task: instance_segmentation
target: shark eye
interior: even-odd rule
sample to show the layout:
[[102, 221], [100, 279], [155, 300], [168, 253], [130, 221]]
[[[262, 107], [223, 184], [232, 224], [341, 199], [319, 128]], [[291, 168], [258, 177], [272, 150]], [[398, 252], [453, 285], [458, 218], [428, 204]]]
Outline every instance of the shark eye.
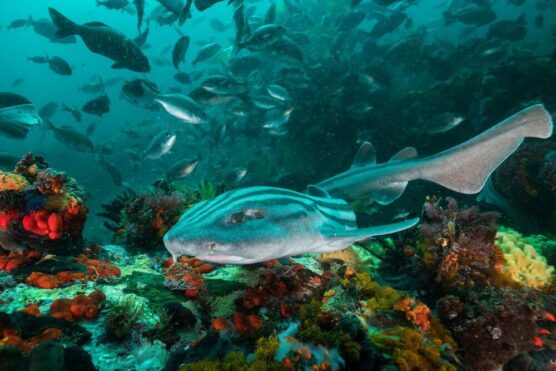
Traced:
[[236, 212], [230, 216], [230, 222], [233, 224], [239, 224], [243, 223], [246, 219], [246, 216], [244, 212]]

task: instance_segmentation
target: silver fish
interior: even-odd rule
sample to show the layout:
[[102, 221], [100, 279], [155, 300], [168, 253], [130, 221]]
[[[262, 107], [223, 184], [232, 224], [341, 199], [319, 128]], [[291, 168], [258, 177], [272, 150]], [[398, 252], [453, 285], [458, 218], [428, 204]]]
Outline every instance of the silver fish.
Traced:
[[177, 137], [176, 135], [169, 132], [161, 132], [153, 138], [149, 144], [143, 156], [148, 159], [158, 159], [165, 155], [169, 153], [173, 147], [176, 141]]
[[192, 124], [200, 124], [206, 122], [207, 118], [204, 112], [197, 102], [190, 97], [180, 94], [161, 94], [155, 96], [154, 100], [159, 103], [169, 114], [185, 122]]

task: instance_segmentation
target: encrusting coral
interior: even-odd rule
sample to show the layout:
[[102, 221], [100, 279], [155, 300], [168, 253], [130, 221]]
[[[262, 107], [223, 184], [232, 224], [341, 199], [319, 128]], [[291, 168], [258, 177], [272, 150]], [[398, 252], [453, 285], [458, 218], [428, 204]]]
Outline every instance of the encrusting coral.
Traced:
[[554, 267], [548, 264], [546, 258], [539, 254], [535, 247], [527, 242], [521, 234], [509, 228], [500, 228], [496, 236], [496, 244], [503, 250], [506, 261], [504, 268], [505, 272], [510, 276], [512, 280], [521, 284], [527, 286], [537, 289], [541, 289], [548, 284], [553, 279]]
[[64, 247], [70, 249], [79, 243], [88, 211], [83, 201], [83, 192], [74, 179], [70, 178], [64, 173], [48, 168], [48, 164], [39, 156], [34, 157], [30, 152], [22, 158], [16, 166], [14, 172], [0, 172], [0, 231], [6, 234], [11, 242], [6, 242], [5, 249], [26, 248], [54, 251], [60, 253], [64, 251]]

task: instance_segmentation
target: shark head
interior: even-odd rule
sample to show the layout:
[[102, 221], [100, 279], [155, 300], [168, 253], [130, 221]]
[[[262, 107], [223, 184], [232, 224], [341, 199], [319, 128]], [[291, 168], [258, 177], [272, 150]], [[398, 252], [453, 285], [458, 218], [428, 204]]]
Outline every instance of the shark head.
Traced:
[[[304, 194], [288, 190], [270, 187], [250, 187], [225, 193], [211, 200], [201, 202], [185, 212], [177, 224], [168, 231], [164, 237], [165, 246], [175, 259], [182, 254], [193, 256], [210, 262], [229, 264], [249, 264], [291, 255], [297, 255], [315, 248], [324, 242], [319, 230], [327, 221], [316, 202], [317, 198]], [[347, 204], [340, 200], [330, 200], [330, 205], [340, 204], [344, 214], [336, 214], [338, 219], [344, 218], [342, 225], [355, 226], [353, 212], [347, 208]]]

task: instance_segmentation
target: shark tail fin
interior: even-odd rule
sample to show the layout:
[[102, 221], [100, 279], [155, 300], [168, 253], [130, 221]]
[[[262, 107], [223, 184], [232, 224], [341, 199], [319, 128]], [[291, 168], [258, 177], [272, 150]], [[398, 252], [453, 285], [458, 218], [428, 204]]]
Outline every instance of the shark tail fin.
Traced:
[[59, 38], [70, 36], [76, 34], [78, 31], [78, 25], [63, 15], [58, 11], [52, 8], [48, 8], [49, 14], [51, 18], [52, 22], [53, 22], [57, 29], [56, 36]]
[[481, 134], [455, 147], [423, 160], [419, 165], [420, 178], [429, 181], [436, 183], [456, 192], [467, 194], [473, 194], [479, 192], [484, 186], [488, 178], [496, 168], [516, 150], [526, 137], [539, 138], [545, 139], [551, 136], [553, 131], [553, 120], [542, 104], [538, 104], [527, 108], [517, 113]]

